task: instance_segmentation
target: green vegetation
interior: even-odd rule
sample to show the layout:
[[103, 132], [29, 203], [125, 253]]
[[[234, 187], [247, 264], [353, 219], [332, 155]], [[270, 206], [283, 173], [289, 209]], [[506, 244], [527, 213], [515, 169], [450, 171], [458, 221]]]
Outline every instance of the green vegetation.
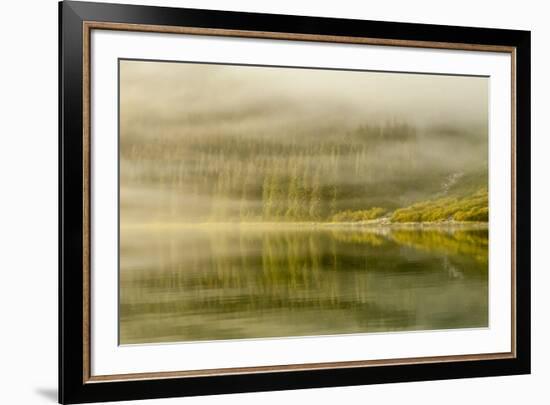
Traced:
[[394, 212], [391, 217], [391, 222], [434, 222], [454, 220], [455, 221], [473, 221], [488, 222], [488, 194], [487, 189], [482, 189], [472, 195], [462, 198], [450, 197], [418, 203], [406, 208], [399, 209]]
[[[416, 129], [405, 124], [396, 123], [379, 126], [364, 126], [343, 133], [338, 129], [315, 140], [317, 133], [303, 134], [299, 133], [289, 134], [283, 139], [276, 141], [268, 137], [243, 134], [198, 136], [186, 134], [176, 138], [164, 137], [141, 142], [135, 137], [129, 145], [121, 138], [121, 185], [130, 189], [142, 189], [154, 198], [146, 214], [160, 220], [164, 216], [189, 218], [196, 221], [332, 221], [337, 213], [343, 219], [350, 216], [350, 211], [362, 211], [352, 215], [356, 221], [379, 217], [381, 208], [371, 209], [365, 207], [397, 206], [391, 202], [397, 192], [405, 194], [418, 188], [419, 171], [411, 154], [415, 147]], [[386, 163], [381, 168], [375, 157], [380, 150], [391, 146], [395, 163]], [[121, 196], [129, 214], [133, 204], [122, 189]], [[436, 184], [448, 173], [435, 173]]]
[[383, 208], [379, 207], [374, 207], [369, 209], [356, 211], [348, 210], [336, 214], [331, 217], [332, 222], [350, 222], [367, 221], [379, 218], [387, 212], [387, 210]]
[[[271, 138], [243, 135], [218, 135], [202, 136], [186, 135], [181, 138], [153, 138], [148, 143], [134, 142], [132, 147], [126, 146], [122, 137], [121, 195], [126, 215], [131, 215], [133, 204], [137, 210], [140, 205], [126, 190], [141, 190], [152, 198], [146, 212], [135, 212], [140, 216], [146, 216], [155, 221], [176, 220], [197, 222], [256, 221], [299, 222], [305, 221], [352, 222], [371, 221], [390, 214], [392, 222], [421, 222], [453, 219], [457, 221], [487, 221], [487, 192], [477, 193], [470, 197], [450, 197], [434, 200], [429, 198], [439, 193], [468, 195], [476, 185], [478, 189], [486, 184], [487, 172], [484, 166], [473, 168], [464, 176], [458, 176], [448, 167], [434, 168], [428, 172], [417, 161], [417, 132], [413, 127], [403, 124], [387, 124], [382, 126], [362, 126], [344, 133], [325, 134], [320, 140], [312, 141], [313, 134], [289, 134], [283, 141], [275, 142]], [[391, 160], [382, 163], [376, 155], [387, 152], [391, 148]], [[443, 190], [448, 177], [454, 178], [452, 186]], [[403, 208], [408, 202], [425, 201]]]

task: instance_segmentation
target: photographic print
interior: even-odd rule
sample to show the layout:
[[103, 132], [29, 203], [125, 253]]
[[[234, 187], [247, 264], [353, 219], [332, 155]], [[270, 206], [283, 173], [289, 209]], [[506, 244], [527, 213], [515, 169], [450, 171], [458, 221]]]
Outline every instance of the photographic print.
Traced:
[[488, 77], [197, 63], [121, 59], [119, 63], [119, 243], [120, 265], [119, 338], [121, 344], [156, 343], [478, 328], [488, 327]]

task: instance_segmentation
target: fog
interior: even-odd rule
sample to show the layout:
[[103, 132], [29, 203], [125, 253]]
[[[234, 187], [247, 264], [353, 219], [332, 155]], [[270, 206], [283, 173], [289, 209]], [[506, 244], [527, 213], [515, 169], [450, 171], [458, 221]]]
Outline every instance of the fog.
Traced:
[[394, 209], [423, 200], [449, 195], [465, 195], [487, 186], [488, 102], [488, 78], [476, 77], [286, 68], [136, 61], [120, 61], [120, 95], [121, 219], [122, 223], [178, 221], [267, 221], [328, 220], [340, 211], [379, 207]]

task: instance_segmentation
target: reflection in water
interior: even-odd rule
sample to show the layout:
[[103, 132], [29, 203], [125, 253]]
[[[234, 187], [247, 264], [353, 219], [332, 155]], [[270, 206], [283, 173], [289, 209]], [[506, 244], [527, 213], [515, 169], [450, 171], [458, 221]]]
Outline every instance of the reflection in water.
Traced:
[[251, 229], [237, 226], [233, 227], [121, 230], [120, 297], [120, 339], [122, 344], [160, 342], [250, 338], [483, 327], [488, 325], [488, 233], [486, 229], [459, 230], [330, 228], [322, 227]]

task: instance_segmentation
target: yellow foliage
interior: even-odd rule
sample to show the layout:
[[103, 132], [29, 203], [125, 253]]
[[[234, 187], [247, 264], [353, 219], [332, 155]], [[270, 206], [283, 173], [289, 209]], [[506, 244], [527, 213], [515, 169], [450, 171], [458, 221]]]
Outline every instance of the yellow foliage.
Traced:
[[487, 189], [482, 189], [472, 195], [462, 198], [446, 198], [418, 203], [408, 207], [396, 210], [391, 217], [391, 222], [436, 222], [453, 220], [458, 221], [469, 221], [488, 222], [488, 194]]
[[388, 211], [383, 208], [377, 207], [373, 207], [365, 210], [348, 210], [340, 212], [332, 216], [332, 222], [355, 222], [366, 221], [376, 219], [380, 217]]

